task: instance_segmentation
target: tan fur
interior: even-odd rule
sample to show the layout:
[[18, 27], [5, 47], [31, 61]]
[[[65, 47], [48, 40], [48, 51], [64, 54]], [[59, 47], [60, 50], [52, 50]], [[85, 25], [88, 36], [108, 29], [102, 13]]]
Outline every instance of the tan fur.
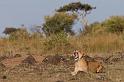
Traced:
[[82, 57], [86, 54], [84, 53], [82, 53], [76, 50], [75, 49], [74, 54], [76, 51], [77, 54], [75, 55], [78, 55], [78, 60], [76, 60], [75, 64], [75, 68], [73, 73], [72, 71], [72, 75], [76, 75], [79, 71], [82, 71], [88, 73], [89, 71], [92, 72], [99, 73], [103, 67], [101, 63], [97, 61], [87, 61]]
[[87, 63], [84, 59], [79, 59], [75, 64], [75, 68], [73, 73], [72, 71], [72, 75], [76, 75], [79, 71], [88, 72], [88, 68]]
[[95, 73], [99, 73], [103, 67], [102, 64], [96, 61], [91, 61], [89, 62], [88, 63], [88, 71], [94, 72]]

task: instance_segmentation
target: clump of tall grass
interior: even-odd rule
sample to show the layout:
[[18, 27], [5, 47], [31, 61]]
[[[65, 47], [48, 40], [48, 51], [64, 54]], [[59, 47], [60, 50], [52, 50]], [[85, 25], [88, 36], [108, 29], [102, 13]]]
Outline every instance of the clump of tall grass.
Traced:
[[69, 49], [71, 46], [69, 42], [69, 39], [66, 33], [62, 32], [59, 33], [55, 35], [52, 35], [45, 39], [43, 44], [44, 46], [44, 50], [48, 52], [53, 53], [53, 52], [56, 53], [65, 53], [69, 51]]
[[106, 53], [119, 51], [123, 51], [124, 49], [124, 34], [119, 35], [111, 33], [107, 33], [91, 35], [87, 35], [73, 36], [67, 37], [67, 35], [60, 33], [61, 34], [50, 36], [49, 38], [41, 37], [37, 35], [33, 36], [34, 37], [19, 39], [11, 40], [7, 38], [3, 39], [0, 39], [0, 54], [5, 55], [12, 55], [16, 53], [20, 53], [29, 54], [27, 53], [36, 54], [54, 54], [59, 53], [63, 54], [66, 53], [70, 53], [75, 49], [84, 50], [91, 53]]
[[39, 37], [39, 34], [33, 34], [31, 35], [25, 31], [21, 31], [23, 30], [19, 31], [13, 33], [8, 36], [10, 37], [2, 38], [0, 40], [0, 46], [1, 54], [8, 55], [13, 55], [17, 53], [22, 53], [26, 54], [30, 53], [35, 54], [40, 54], [42, 51], [43, 50], [42, 45], [43, 42], [42, 42], [44, 38], [43, 39], [40, 35]]
[[76, 37], [72, 37], [70, 40], [72, 41], [70, 41], [71, 45], [75, 46], [75, 48], [80, 49], [86, 50], [88, 52], [96, 52], [99, 53], [97, 52], [101, 53], [112, 52], [116, 51], [114, 52], [119, 51], [121, 50], [121, 52], [124, 48], [124, 40], [122, 35], [112, 34], [114, 33], [104, 33], [102, 34], [92, 35], [88, 35]]

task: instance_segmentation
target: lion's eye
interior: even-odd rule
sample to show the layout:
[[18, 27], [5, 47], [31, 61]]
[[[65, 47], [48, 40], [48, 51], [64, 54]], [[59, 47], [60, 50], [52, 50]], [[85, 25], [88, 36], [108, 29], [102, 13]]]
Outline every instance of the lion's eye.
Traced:
[[78, 54], [78, 52], [74, 52], [74, 56], [77, 56]]

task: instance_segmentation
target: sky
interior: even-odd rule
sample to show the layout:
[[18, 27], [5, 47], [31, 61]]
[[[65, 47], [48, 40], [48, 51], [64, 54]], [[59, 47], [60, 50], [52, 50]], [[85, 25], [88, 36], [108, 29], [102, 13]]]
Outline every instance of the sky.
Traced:
[[[44, 21], [44, 16], [50, 15], [54, 13], [55, 11], [55, 9], [57, 9], [61, 6], [62, 6], [71, 2], [81, 1], [83, 3], [88, 3], [92, 5], [92, 6], [96, 6], [96, 9], [92, 11], [92, 12], [88, 17], [89, 23], [91, 23], [97, 21], [102, 21], [111, 16], [116, 15], [124, 15], [124, 0], [0, 0], [0, 35], [6, 27], [18, 27], [22, 25], [23, 24], [28, 27], [32, 26], [33, 25], [41, 25]], [[80, 24], [79, 24], [75, 27], [80, 27]]]

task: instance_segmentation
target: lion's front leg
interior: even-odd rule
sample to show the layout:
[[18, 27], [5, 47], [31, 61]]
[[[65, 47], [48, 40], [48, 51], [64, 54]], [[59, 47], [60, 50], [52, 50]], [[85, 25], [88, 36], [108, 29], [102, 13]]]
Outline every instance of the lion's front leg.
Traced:
[[73, 75], [73, 76], [77, 74], [79, 70], [76, 66], [74, 70], [71, 74]]

